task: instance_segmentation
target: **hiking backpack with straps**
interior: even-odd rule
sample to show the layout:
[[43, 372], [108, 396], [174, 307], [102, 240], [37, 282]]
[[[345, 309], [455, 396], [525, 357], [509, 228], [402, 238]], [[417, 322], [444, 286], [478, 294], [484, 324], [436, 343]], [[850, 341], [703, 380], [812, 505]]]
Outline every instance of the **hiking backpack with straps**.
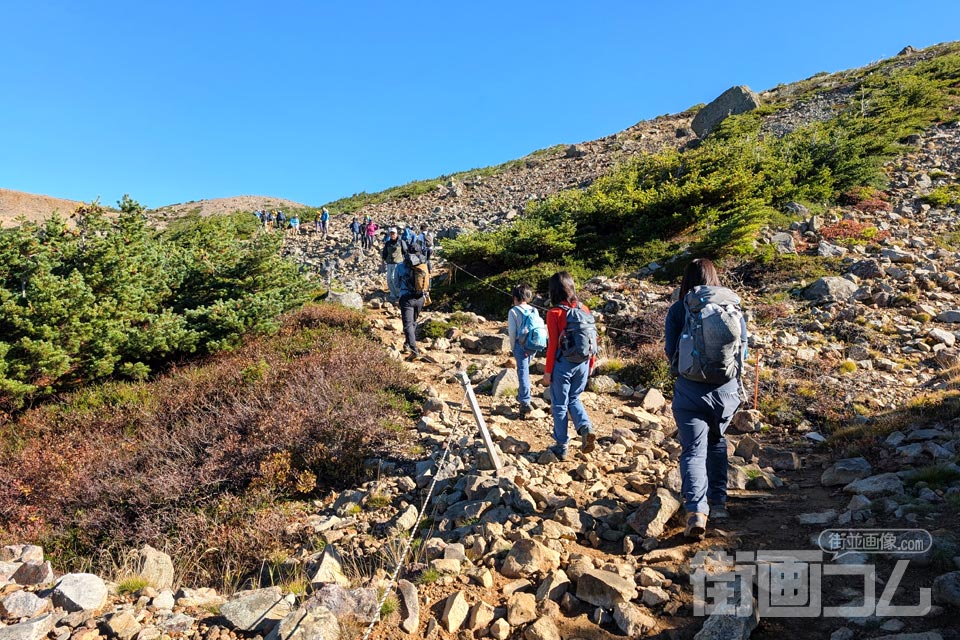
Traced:
[[723, 287], [702, 285], [691, 289], [684, 298], [685, 317], [683, 331], [679, 340], [675, 362], [676, 373], [692, 381], [722, 384], [741, 377], [743, 366], [743, 357], [745, 346], [742, 334], [743, 315], [740, 298], [732, 291]]
[[548, 341], [548, 335], [546, 327], [543, 320], [535, 308], [530, 307], [527, 311], [521, 307], [517, 307], [524, 318], [521, 324], [520, 331], [517, 339], [524, 351], [531, 355], [546, 349]]
[[576, 307], [560, 306], [566, 312], [566, 325], [559, 342], [558, 355], [568, 362], [579, 364], [587, 361], [598, 353], [597, 332], [594, 315], [579, 303]]

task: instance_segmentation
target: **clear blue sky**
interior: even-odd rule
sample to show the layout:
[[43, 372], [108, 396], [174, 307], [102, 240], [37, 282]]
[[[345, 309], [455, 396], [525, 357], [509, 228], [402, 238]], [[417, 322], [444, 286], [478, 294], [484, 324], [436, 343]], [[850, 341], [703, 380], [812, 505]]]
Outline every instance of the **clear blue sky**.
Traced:
[[660, 114], [675, 112], [708, 101], [734, 83], [760, 90], [823, 72], [855, 67], [895, 54], [908, 43], [918, 48], [960, 37], [960, 1], [926, 0], [921, 3], [880, 0], [781, 2], [524, 1], [446, 2], [197, 1], [131, 2], [36, 0], [1, 4], [0, 187], [87, 201], [98, 195], [110, 205], [126, 192], [150, 207], [205, 198], [250, 194], [285, 197], [315, 206], [342, 196], [518, 158], [538, 148], [598, 138]]

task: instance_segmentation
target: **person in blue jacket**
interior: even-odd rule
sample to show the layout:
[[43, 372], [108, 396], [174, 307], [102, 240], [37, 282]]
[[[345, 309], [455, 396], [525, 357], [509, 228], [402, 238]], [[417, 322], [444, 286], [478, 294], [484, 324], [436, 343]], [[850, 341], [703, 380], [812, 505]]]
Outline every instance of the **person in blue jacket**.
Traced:
[[[680, 376], [675, 381], [672, 409], [682, 450], [680, 461], [683, 499], [688, 516], [685, 535], [695, 538], [703, 538], [708, 516], [717, 521], [730, 518], [726, 508], [727, 494], [727, 443], [724, 434], [741, 402], [741, 381], [738, 377], [720, 385], [694, 381]], [[699, 285], [720, 286], [717, 270], [709, 259], [695, 259], [686, 267], [679, 293], [679, 300], [670, 307], [665, 323], [665, 353], [670, 362], [674, 363], [677, 356], [679, 340], [684, 329], [686, 312], [683, 298], [692, 289]], [[744, 348], [747, 343], [747, 330], [745, 322], [741, 321], [741, 337]]]

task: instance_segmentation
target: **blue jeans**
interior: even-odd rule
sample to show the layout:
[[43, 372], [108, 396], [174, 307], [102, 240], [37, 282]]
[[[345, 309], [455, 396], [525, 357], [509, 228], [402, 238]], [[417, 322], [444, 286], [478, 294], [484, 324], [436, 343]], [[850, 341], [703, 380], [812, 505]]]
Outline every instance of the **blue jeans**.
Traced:
[[709, 514], [709, 505], [724, 506], [727, 498], [727, 475], [728, 471], [727, 444], [724, 434], [740, 404], [739, 389], [735, 381], [719, 387], [677, 378], [672, 409], [678, 428], [678, 434], [682, 450], [679, 462], [682, 480], [682, 493], [687, 512]]
[[396, 275], [396, 270], [399, 265], [394, 263], [386, 263], [386, 276], [389, 294], [393, 298], [397, 298], [399, 295], [399, 284]]
[[529, 404], [531, 401], [531, 389], [530, 372], [529, 370], [532, 356], [528, 355], [518, 342], [514, 342], [513, 353], [517, 366], [517, 374], [519, 383], [517, 397], [518, 402], [522, 404]]
[[580, 399], [580, 395], [585, 389], [589, 375], [589, 361], [574, 365], [558, 357], [555, 363], [551, 377], [550, 394], [554, 427], [553, 436], [558, 446], [565, 451], [568, 443], [568, 416], [571, 418], [578, 433], [582, 431], [593, 432], [593, 426]]

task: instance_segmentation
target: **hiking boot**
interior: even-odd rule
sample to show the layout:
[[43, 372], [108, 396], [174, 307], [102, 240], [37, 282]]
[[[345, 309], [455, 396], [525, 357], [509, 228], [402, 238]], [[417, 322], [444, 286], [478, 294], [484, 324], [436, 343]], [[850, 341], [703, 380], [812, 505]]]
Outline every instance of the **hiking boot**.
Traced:
[[705, 536], [707, 521], [707, 515], [699, 512], [689, 514], [684, 532], [684, 536], [697, 540], [702, 540]]
[[595, 432], [591, 429], [585, 428], [578, 432], [582, 439], [581, 450], [582, 453], [590, 453], [596, 449], [596, 440], [597, 438]]
[[531, 405], [528, 403], [521, 403], [519, 409], [519, 415], [520, 419], [527, 419], [528, 415], [531, 413], [532, 409]]
[[557, 461], [564, 462], [567, 458], [567, 451], [566, 447], [562, 447], [558, 445], [553, 445], [548, 448], [555, 456], [559, 460]]
[[710, 508], [710, 512], [709, 516], [711, 520], [718, 521], [725, 521], [730, 519], [730, 514], [725, 505], [711, 505]]

